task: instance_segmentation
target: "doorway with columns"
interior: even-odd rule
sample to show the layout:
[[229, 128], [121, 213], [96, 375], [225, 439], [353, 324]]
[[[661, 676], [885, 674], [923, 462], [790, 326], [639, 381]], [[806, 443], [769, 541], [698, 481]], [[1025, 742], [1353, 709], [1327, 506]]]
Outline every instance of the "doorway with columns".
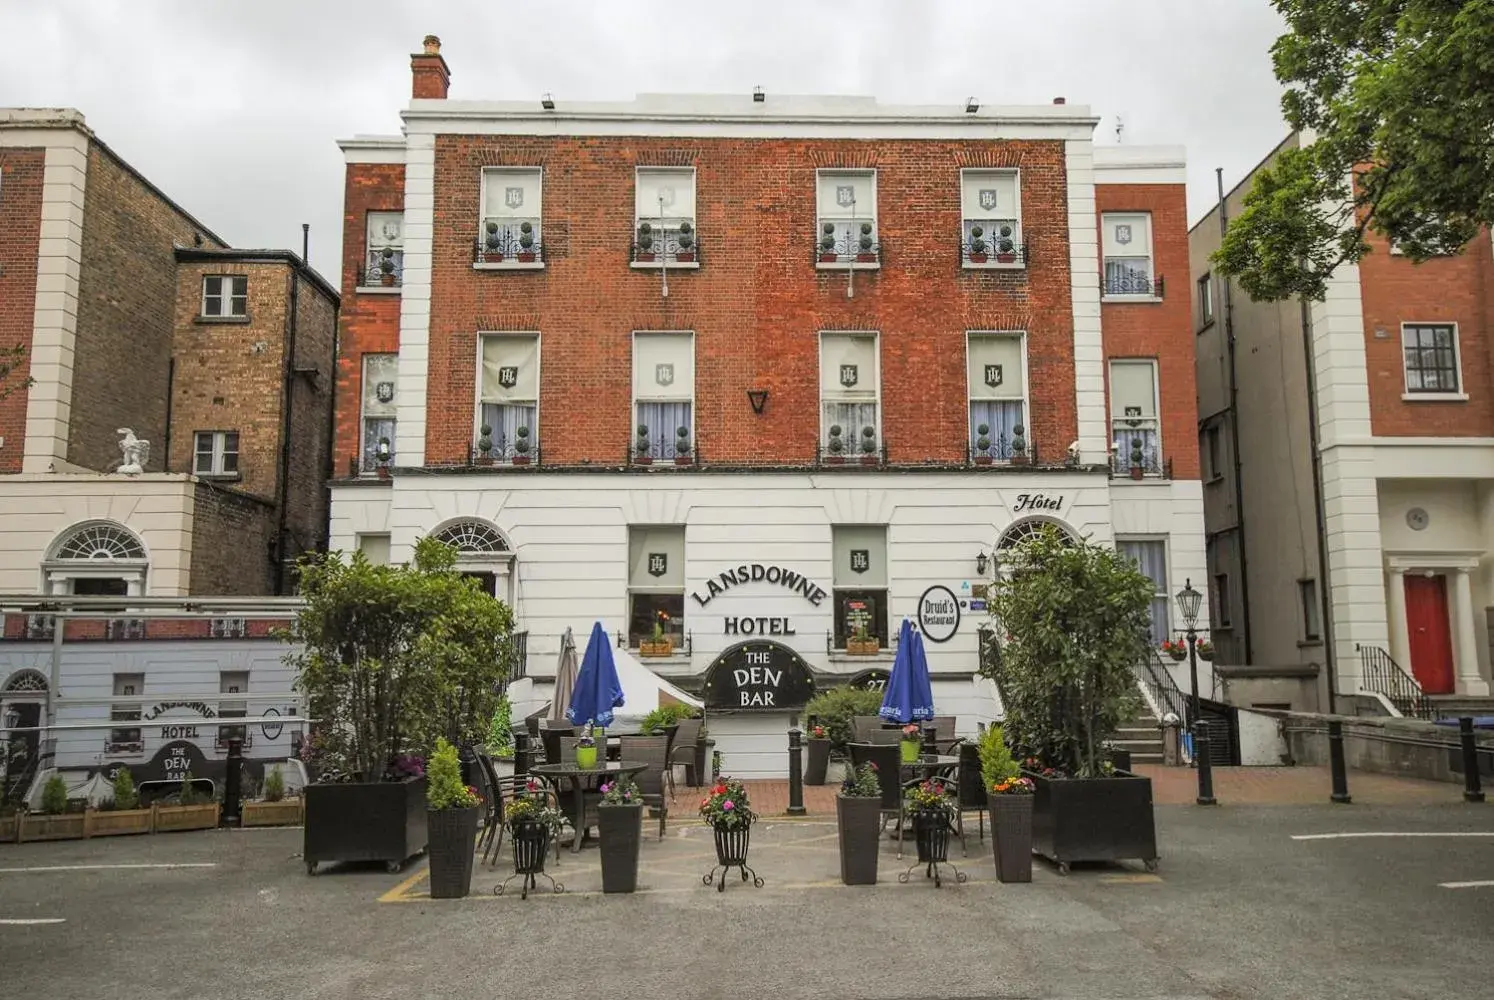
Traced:
[[1387, 557], [1388, 627], [1392, 658], [1430, 695], [1487, 696], [1491, 690], [1481, 671], [1479, 657], [1480, 632], [1473, 596], [1473, 576], [1479, 568], [1478, 555], [1418, 553], [1405, 553]]

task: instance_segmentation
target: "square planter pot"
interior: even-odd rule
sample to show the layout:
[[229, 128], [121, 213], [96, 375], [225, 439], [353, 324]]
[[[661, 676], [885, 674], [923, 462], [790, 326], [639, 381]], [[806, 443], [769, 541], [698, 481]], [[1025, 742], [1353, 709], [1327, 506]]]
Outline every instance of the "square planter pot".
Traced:
[[145, 834], [153, 832], [153, 809], [134, 809], [132, 810], [106, 810], [93, 812], [90, 817], [88, 835], [92, 837], [137, 834]]
[[302, 821], [302, 800], [298, 798], [287, 798], [276, 802], [262, 801], [247, 801], [241, 804], [241, 824], [245, 827], [290, 826], [299, 825]]
[[1011, 464], [1016, 465], [1025, 465], [1029, 464], [1029, 456], [1024, 453], [1014, 453], [1011, 458]]
[[80, 812], [54, 815], [38, 814], [25, 814], [20, 821], [20, 842], [26, 842], [84, 838], [87, 834], [87, 813]]
[[467, 808], [427, 810], [427, 826], [429, 838], [430, 892], [432, 898], [459, 898], [468, 896], [473, 868], [480, 808], [475, 806]]
[[633, 464], [640, 466], [652, 466], [652, 457], [645, 455], [635, 456]]
[[975, 465], [986, 466], [993, 464], [993, 458], [989, 455], [977, 455], [972, 458]]
[[213, 829], [219, 825], [220, 807], [218, 803], [186, 805], [153, 805], [155, 815], [153, 821], [154, 831], [158, 833]]
[[0, 843], [6, 843], [15, 842], [18, 834], [19, 821], [16, 813], [6, 816], [0, 817]]
[[303, 856], [309, 874], [313, 874], [318, 863], [325, 862], [383, 861], [391, 872], [399, 869], [406, 860], [427, 848], [428, 828], [426, 800], [427, 778], [419, 777], [396, 782], [313, 784], [304, 789], [305, 817]]
[[688, 466], [693, 464], [693, 459], [688, 456], [683, 456], [677, 455], [674, 459], [674, 464], [677, 466]]
[[873, 639], [862, 640], [848, 639], [846, 645], [846, 654], [851, 655], [876, 655], [879, 651], [879, 640]]
[[838, 794], [836, 800], [841, 878], [845, 885], [876, 885], [881, 835], [881, 798], [848, 797]]
[[1147, 778], [1124, 773], [1108, 778], [1080, 779], [1050, 779], [1028, 772], [1035, 785], [1032, 822], [1034, 851], [1059, 865], [1060, 874], [1067, 874], [1070, 863], [1138, 859], [1146, 863], [1149, 870], [1155, 867], [1157, 856], [1151, 780]]
[[639, 647], [640, 656], [649, 657], [667, 657], [673, 654], [673, 644], [671, 640], [662, 641], [641, 641]]
[[1033, 795], [1003, 794], [987, 796], [991, 819], [993, 851], [998, 880], [1002, 882], [1032, 882], [1032, 837]]
[[639, 856], [642, 837], [642, 823], [643, 805], [611, 805], [603, 803], [598, 806], [598, 815], [603, 893], [631, 893], [637, 889]]
[[803, 776], [804, 784], [815, 786], [822, 786], [826, 784], [831, 742], [829, 739], [810, 739], [806, 741], [807, 749], [807, 759]]
[[517, 467], [525, 467], [531, 465], [531, 456], [527, 455], [514, 455], [511, 460], [511, 465]]

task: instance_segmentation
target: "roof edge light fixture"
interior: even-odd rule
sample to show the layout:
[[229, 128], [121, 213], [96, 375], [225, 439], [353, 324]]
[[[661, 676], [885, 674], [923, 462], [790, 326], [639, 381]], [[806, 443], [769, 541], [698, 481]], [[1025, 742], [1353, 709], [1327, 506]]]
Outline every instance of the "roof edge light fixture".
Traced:
[[555, 111], [555, 103], [552, 95], [547, 91], [542, 97], [541, 104], [543, 109], [547, 111]]
[[765, 94], [761, 86], [755, 86], [753, 92], [753, 101], [756, 103], [765, 103]]
[[980, 106], [976, 98], [972, 96], [968, 98], [965, 107], [965, 112], [968, 114], [973, 114], [978, 112]]

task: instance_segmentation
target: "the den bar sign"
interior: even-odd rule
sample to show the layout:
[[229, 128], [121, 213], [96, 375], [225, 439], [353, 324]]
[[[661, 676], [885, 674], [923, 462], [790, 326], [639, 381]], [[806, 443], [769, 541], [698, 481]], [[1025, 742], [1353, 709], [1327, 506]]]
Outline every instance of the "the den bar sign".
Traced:
[[738, 710], [779, 711], [801, 707], [813, 696], [815, 687], [812, 671], [796, 652], [788, 647], [774, 641], [748, 641], [729, 648], [720, 655], [708, 670], [704, 687], [704, 702], [707, 710]]

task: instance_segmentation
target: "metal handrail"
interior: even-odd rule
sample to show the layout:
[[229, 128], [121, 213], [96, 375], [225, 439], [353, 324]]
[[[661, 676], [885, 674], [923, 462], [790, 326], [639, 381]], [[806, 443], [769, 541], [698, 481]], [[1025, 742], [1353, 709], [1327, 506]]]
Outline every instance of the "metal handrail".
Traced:
[[1355, 643], [1355, 648], [1360, 658], [1362, 683], [1367, 690], [1384, 696], [1401, 716], [1430, 720], [1436, 719], [1435, 707], [1415, 678], [1397, 663], [1382, 647]]
[[1159, 707], [1174, 714], [1187, 726], [1191, 726], [1188, 709], [1189, 701], [1173, 679], [1171, 673], [1162, 662], [1156, 650], [1150, 648], [1137, 667], [1137, 681], [1145, 687]]

